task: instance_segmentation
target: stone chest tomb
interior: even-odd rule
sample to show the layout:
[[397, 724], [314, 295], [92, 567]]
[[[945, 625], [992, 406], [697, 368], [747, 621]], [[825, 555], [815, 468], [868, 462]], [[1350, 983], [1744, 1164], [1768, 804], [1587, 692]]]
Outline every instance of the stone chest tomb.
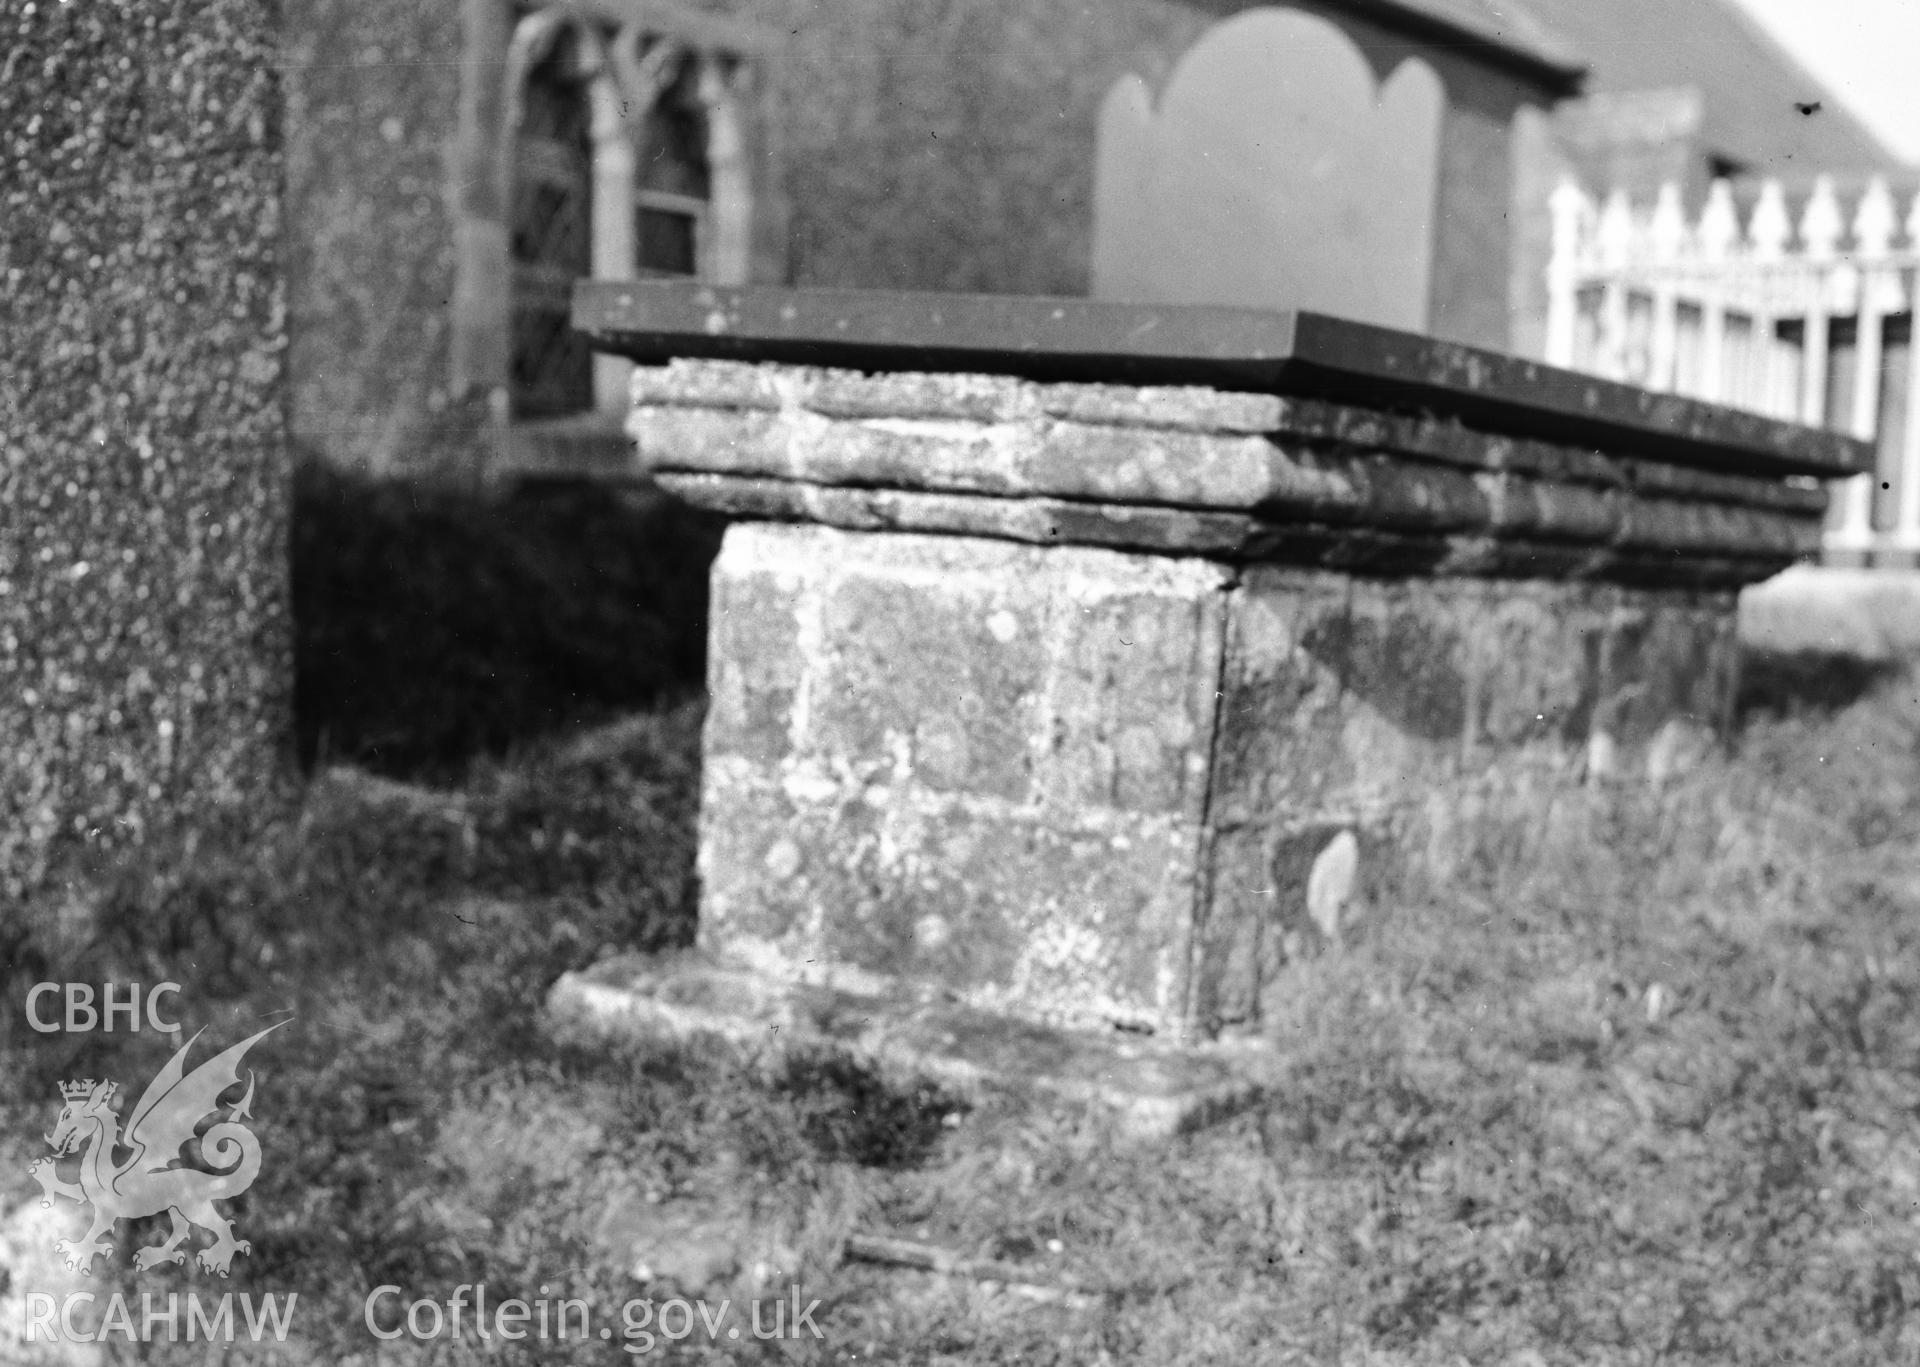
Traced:
[[1851, 440], [1320, 315], [1055, 300], [658, 286], [583, 289], [575, 317], [599, 345], [632, 356], [636, 461], [672, 494], [734, 515], [714, 576], [700, 860], [703, 946], [757, 980], [884, 999], [902, 992], [1005, 1018], [1193, 1045], [1252, 1030], [1289, 961], [1333, 939], [1371, 880], [1410, 866], [1440, 867], [1477, 782], [1514, 766], [1580, 764], [1618, 776], [1657, 771], [1726, 721], [1735, 665], [1734, 592], [1814, 548], [1826, 497], [1813, 479], [1853, 468], [1863, 453]]

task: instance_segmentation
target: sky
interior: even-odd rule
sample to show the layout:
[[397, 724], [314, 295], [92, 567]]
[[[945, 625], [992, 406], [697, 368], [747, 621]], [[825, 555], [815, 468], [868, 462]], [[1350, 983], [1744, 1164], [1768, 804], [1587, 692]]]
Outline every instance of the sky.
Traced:
[[1894, 151], [1909, 162], [1920, 163], [1920, 0], [1735, 0], [1767, 28]]

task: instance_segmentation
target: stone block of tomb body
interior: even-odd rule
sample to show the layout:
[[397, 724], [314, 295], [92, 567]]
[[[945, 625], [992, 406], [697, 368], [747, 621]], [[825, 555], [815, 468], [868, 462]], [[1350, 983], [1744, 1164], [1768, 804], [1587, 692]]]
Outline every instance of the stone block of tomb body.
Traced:
[[1123, 1028], [1190, 1045], [1251, 1028], [1289, 960], [1339, 935], [1342, 902], [1436, 847], [1431, 815], [1497, 766], [1594, 764], [1631, 777], [1682, 730], [1710, 734], [1726, 722], [1734, 664], [1734, 592], [1816, 549], [1826, 499], [1816, 480], [1859, 469], [1868, 454], [1853, 440], [1434, 341], [1313, 315], [1017, 298], [713, 289], [668, 284], [589, 286], [576, 298], [576, 320], [599, 345], [637, 360], [631, 426], [638, 464], [672, 494], [735, 516], [715, 567], [700, 843], [702, 947], [785, 981], [934, 990], [968, 1008], [1028, 1022]]

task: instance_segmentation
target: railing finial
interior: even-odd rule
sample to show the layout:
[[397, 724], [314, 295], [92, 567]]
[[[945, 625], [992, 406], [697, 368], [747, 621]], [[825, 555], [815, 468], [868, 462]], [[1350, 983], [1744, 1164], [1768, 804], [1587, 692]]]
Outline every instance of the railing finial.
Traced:
[[1782, 185], [1777, 179], [1769, 178], [1763, 184], [1749, 223], [1748, 236], [1755, 261], [1774, 262], [1782, 259], [1792, 235], [1792, 226]]
[[1853, 235], [1857, 253], [1864, 259], [1876, 260], [1886, 256], [1891, 252], [1893, 238], [1898, 226], [1894, 201], [1884, 177], [1876, 174], [1870, 181], [1859, 203], [1853, 224]]
[[1677, 183], [1670, 181], [1661, 185], [1649, 225], [1647, 239], [1655, 265], [1669, 265], [1680, 259], [1687, 247], [1687, 229], [1680, 189]]
[[1709, 261], [1724, 261], [1730, 256], [1739, 238], [1739, 224], [1730, 183], [1724, 179], [1716, 179], [1712, 184], [1698, 229], [1698, 240], [1702, 257]]
[[1630, 203], [1624, 190], [1616, 188], [1608, 197], [1599, 219], [1596, 242], [1600, 258], [1608, 267], [1617, 269], [1625, 266], [1632, 256], [1634, 229]]
[[1830, 261], [1836, 256], [1840, 239], [1846, 228], [1831, 176], [1823, 174], [1817, 178], [1801, 219], [1800, 232], [1807, 256], [1813, 261]]

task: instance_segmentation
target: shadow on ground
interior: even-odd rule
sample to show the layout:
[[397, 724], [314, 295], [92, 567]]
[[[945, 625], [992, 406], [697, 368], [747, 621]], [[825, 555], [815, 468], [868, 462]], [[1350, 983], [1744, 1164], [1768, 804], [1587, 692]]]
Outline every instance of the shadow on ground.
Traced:
[[297, 475], [292, 554], [297, 732], [302, 763], [348, 762], [389, 775], [450, 778], [470, 760], [580, 722], [601, 720], [697, 689], [704, 669], [708, 569], [719, 542], [719, 521], [659, 495], [584, 485], [537, 486], [493, 499], [414, 483], [360, 478], [309, 459]]
[[1743, 654], [1736, 714], [1741, 723], [1762, 718], [1784, 718], [1833, 714], [1849, 708], [1904, 672], [1897, 662], [1867, 659], [1853, 654], [1812, 650], [1779, 651], [1749, 648]]

